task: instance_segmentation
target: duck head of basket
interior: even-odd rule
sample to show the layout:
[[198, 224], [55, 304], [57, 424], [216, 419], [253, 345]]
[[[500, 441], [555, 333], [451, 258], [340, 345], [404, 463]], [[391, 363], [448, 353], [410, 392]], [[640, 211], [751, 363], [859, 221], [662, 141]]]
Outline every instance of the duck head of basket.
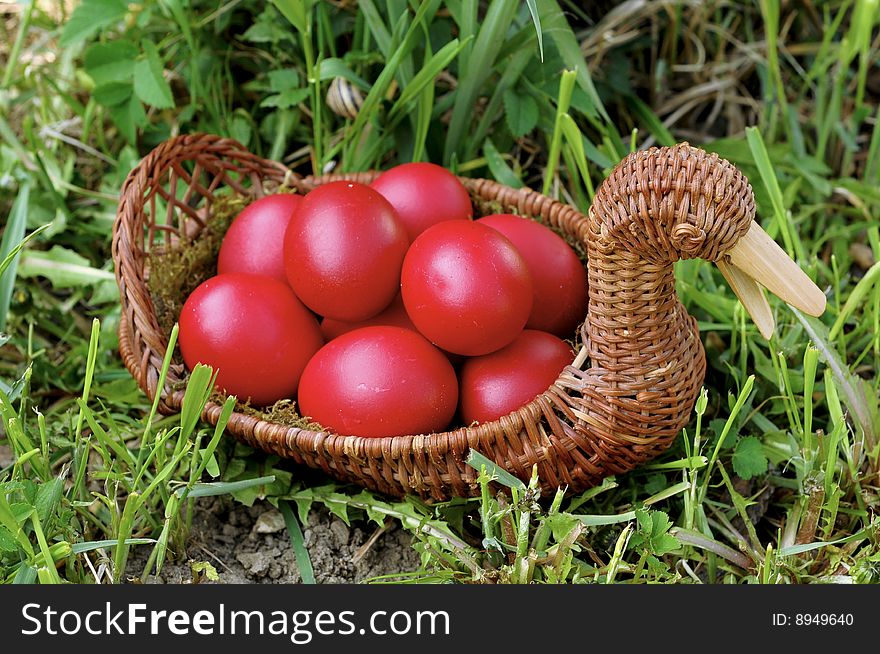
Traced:
[[[473, 448], [522, 479], [528, 479], [535, 465], [543, 488], [566, 486], [575, 491], [590, 487], [608, 475], [624, 473], [665, 450], [688, 421], [705, 374], [705, 356], [696, 325], [676, 295], [673, 265], [679, 258], [702, 258], [716, 263], [765, 337], [775, 328], [762, 286], [808, 314], [820, 315], [825, 307], [825, 295], [756, 223], [754, 197], [747, 179], [730, 162], [686, 144], [635, 152], [621, 162], [599, 188], [587, 217], [569, 206], [527, 189], [513, 189], [492, 181], [462, 178], [477, 207], [517, 213], [548, 225], [586, 250], [590, 308], [582, 326], [580, 351], [549, 389], [512, 413], [497, 420], [440, 433], [367, 439], [277, 423], [263, 415], [235, 411], [226, 429], [243, 442], [326, 472], [333, 477], [397, 496], [411, 492], [434, 500], [477, 493], [476, 472], [465, 460]], [[181, 363], [172, 364], [163, 389], [156, 388], [170, 335], [159, 326], [148, 283], [148, 253], [155, 247], [173, 248], [181, 236], [196, 239], [212, 218], [211, 205], [222, 187], [257, 198], [284, 181], [304, 193], [321, 184], [340, 179], [370, 182], [377, 172], [300, 178], [277, 163], [252, 155], [234, 140], [198, 134], [176, 137], [160, 145], [131, 172], [123, 187], [114, 229], [113, 253], [121, 294], [120, 351], [128, 369], [151, 398], [160, 392], [163, 412], [179, 411], [188, 374]], [[216, 424], [222, 407], [209, 401], [202, 416]]]

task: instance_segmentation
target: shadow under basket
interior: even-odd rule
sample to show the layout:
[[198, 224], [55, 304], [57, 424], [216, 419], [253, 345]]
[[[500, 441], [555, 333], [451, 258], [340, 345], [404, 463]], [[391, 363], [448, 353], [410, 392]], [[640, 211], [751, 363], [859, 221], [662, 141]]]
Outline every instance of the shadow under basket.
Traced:
[[[234, 411], [226, 430], [248, 445], [319, 470], [343, 482], [351, 482], [395, 497], [410, 493], [435, 501], [478, 494], [477, 471], [464, 462], [471, 447], [519, 478], [527, 481], [535, 464], [542, 489], [565, 487], [574, 492], [589, 488], [608, 475], [624, 473], [668, 448], [676, 432], [648, 434], [637, 440], [598, 435], [594, 425], [587, 425], [584, 405], [596, 399], [586, 396], [587, 347], [581, 345], [579, 353], [549, 389], [513, 413], [494, 421], [443, 433], [376, 438], [368, 438], [313, 431], [270, 421], [258, 412]], [[162, 389], [157, 388], [170, 333], [158, 318], [148, 281], [151, 252], [168, 251], [198, 238], [214, 218], [211, 204], [234, 193], [255, 199], [284, 186], [305, 193], [323, 183], [343, 179], [369, 183], [378, 172], [301, 178], [280, 164], [251, 154], [238, 142], [210, 135], [195, 134], [175, 137], [159, 145], [134, 168], [123, 185], [113, 231], [113, 258], [121, 297], [120, 352], [127, 368], [151, 400], [161, 390], [159, 410], [166, 414], [179, 412], [189, 372], [176, 356]], [[460, 178], [472, 197], [476, 216], [502, 212], [515, 213], [545, 224], [586, 251], [588, 219], [574, 208], [527, 189], [514, 189], [489, 180]], [[222, 405], [209, 400], [201, 414], [208, 423], [217, 424]]]

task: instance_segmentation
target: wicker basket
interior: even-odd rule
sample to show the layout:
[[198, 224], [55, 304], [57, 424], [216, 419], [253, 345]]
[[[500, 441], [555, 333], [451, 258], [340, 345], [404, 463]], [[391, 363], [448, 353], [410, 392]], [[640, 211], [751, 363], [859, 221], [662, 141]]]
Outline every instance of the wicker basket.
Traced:
[[[512, 212], [527, 216], [586, 246], [589, 255], [590, 315], [581, 330], [584, 346], [553, 386], [519, 410], [492, 422], [444, 433], [380, 438], [353, 437], [284, 426], [236, 411], [226, 429], [244, 443], [326, 472], [332, 477], [396, 496], [411, 493], [438, 500], [475, 494], [476, 471], [463, 462], [472, 447], [521, 479], [528, 479], [535, 464], [543, 488], [586, 489], [607, 476], [627, 471], [665, 450], [687, 422], [704, 376], [705, 362], [695, 323], [675, 296], [672, 262], [683, 256], [719, 256], [743, 233], [755, 212], [751, 192], [744, 177], [729, 163], [685, 145], [636, 153], [627, 158], [600, 188], [588, 218], [573, 208], [528, 189], [515, 190], [492, 181], [462, 178], [478, 210]], [[284, 183], [304, 193], [320, 184], [344, 178], [368, 183], [376, 173], [300, 178], [278, 163], [255, 156], [234, 140], [196, 134], [171, 138], [146, 156], [124, 182], [113, 232], [113, 252], [122, 305], [119, 333], [120, 351], [126, 366], [150, 399], [155, 395], [169, 334], [159, 326], [147, 282], [147, 255], [153, 247], [174, 248], [180, 235], [196, 238], [212, 217], [211, 204], [224, 186], [257, 198]], [[165, 414], [180, 411], [187, 375], [184, 365], [171, 365], [159, 406]], [[211, 401], [204, 407], [203, 419], [215, 425], [222, 407]], [[722, 233], [705, 253], [708, 231]], [[653, 223], [660, 217], [675, 227], [658, 230]]]

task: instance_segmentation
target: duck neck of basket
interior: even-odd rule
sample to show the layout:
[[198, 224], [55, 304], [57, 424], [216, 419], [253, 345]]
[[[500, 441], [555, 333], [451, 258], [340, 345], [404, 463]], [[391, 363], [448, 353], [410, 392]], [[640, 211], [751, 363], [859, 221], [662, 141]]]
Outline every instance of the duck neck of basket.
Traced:
[[651, 262], [634, 253], [618, 248], [610, 252], [591, 248], [589, 254], [589, 309], [587, 329], [590, 340], [590, 357], [592, 366], [628, 379], [647, 381], [641, 388], [648, 388], [663, 380], [670, 381], [682, 375], [693, 376], [693, 363], [701, 364], [705, 357], [697, 333], [695, 322], [687, 313], [676, 294], [673, 264], [668, 262]]

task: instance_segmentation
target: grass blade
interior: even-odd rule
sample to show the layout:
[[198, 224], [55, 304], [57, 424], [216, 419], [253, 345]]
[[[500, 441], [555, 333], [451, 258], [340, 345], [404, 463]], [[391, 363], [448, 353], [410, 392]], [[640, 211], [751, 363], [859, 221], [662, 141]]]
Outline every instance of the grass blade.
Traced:
[[204, 408], [213, 390], [214, 382], [214, 372], [212, 368], [203, 364], [197, 364], [191, 373], [182, 403], [180, 416], [181, 434], [182, 439], [188, 439], [195, 429]]
[[788, 556], [800, 554], [831, 545], [839, 545], [857, 541], [868, 537], [870, 532], [870, 528], [865, 528], [856, 533], [850, 535], [836, 540], [824, 542], [823, 541], [795, 545], [783, 548], [778, 551], [779, 556]]
[[403, 90], [388, 114], [388, 121], [392, 122], [401, 115], [412, 109], [411, 105], [427, 86], [433, 86], [435, 77], [452, 62], [461, 51], [466, 42], [460, 43], [457, 38], [448, 43], [424, 63], [422, 68], [412, 79]]
[[544, 59], [543, 36], [540, 17], [537, 5], [536, 0], [525, 0], [535, 28], [541, 62], [543, 63]]
[[466, 463], [479, 472], [484, 468], [489, 476], [503, 485], [509, 488], [514, 488], [525, 491], [526, 487], [522, 481], [474, 449], [470, 449]]
[[[97, 549], [113, 547], [119, 544], [119, 540], [101, 540], [99, 541], [92, 541], [76, 543], [71, 546], [71, 552], [74, 554], [79, 554]], [[156, 542], [155, 539], [145, 538], [131, 538], [124, 542], [127, 545], [152, 544]]]
[[699, 503], [701, 503], [706, 494], [712, 469], [719, 456], [722, 447], [741, 409], [750, 395], [754, 385], [755, 379], [755, 375], [750, 375], [744, 384], [723, 428], [707, 467], [699, 496]]
[[507, 0], [492, 0], [489, 6], [469, 58], [469, 66], [460, 77], [452, 113], [445, 141], [443, 159], [447, 166], [452, 160], [453, 154], [458, 152], [459, 146], [468, 125], [473, 116], [473, 109], [477, 99], [492, 71], [497, 57], [516, 12], [518, 3]]
[[30, 192], [30, 186], [29, 182], [24, 182], [21, 186], [6, 223], [0, 248], [0, 303], [0, 330], [5, 329], [7, 316], [17, 272], [18, 255], [25, 242], [25, 234]]
[[251, 479], [228, 482], [213, 482], [199, 483], [192, 486], [187, 494], [185, 486], [177, 491], [180, 496], [186, 493], [187, 497], [192, 498], [213, 496], [234, 493], [252, 487], [271, 484], [275, 481], [275, 475], [271, 475]]
[[790, 218], [785, 208], [783, 196], [765, 144], [758, 129], [750, 126], [746, 131], [747, 140], [760, 175], [769, 194], [774, 214], [775, 223], [778, 227], [782, 235], [786, 250], [791, 257], [800, 260], [804, 259], [803, 246], [796, 232], [790, 224]]
[[677, 527], [672, 527], [668, 533], [678, 539], [681, 543], [706, 550], [724, 558], [736, 565], [744, 569], [749, 569], [752, 565], [752, 561], [745, 555], [722, 543], [721, 543], [698, 532]]
[[[368, 93], [352, 125], [346, 133], [345, 142], [347, 147], [345, 161], [350, 163], [353, 153], [349, 151], [350, 147], [359, 140], [370, 117], [375, 115], [402, 61], [412, 50], [415, 46], [421, 29], [420, 25], [428, 13], [435, 10], [440, 0], [430, 0], [421, 4], [400, 45], [388, 59], [387, 63]], [[346, 167], [351, 170], [358, 170], [364, 162], [358, 161]]]
[[562, 73], [560, 80], [556, 114], [553, 133], [548, 156], [547, 164], [544, 175], [543, 195], [549, 195], [556, 174], [563, 135], [563, 116], [567, 116], [576, 80], [576, 72], [572, 70], [567, 70]]
[[841, 391], [857, 425], [866, 442], [869, 451], [873, 450], [880, 434], [880, 413], [876, 399], [872, 399], [870, 392], [866, 389], [866, 383], [851, 372], [836, 350], [831, 344], [827, 328], [817, 319], [803, 314], [793, 307], [792, 310], [804, 327], [811, 339], [822, 355], [831, 370], [838, 385], [837, 390]]
[[870, 268], [852, 290], [849, 295], [837, 318], [828, 333], [829, 340], [833, 341], [837, 339], [841, 332], [847, 320], [864, 301], [871, 288], [880, 281], [880, 262], [877, 262]]
[[304, 536], [299, 521], [291, 507], [290, 502], [279, 502], [279, 507], [288, 530], [292, 546], [295, 556], [295, 561], [301, 577], [304, 584], [316, 584], [313, 568], [309, 554], [304, 541]]

